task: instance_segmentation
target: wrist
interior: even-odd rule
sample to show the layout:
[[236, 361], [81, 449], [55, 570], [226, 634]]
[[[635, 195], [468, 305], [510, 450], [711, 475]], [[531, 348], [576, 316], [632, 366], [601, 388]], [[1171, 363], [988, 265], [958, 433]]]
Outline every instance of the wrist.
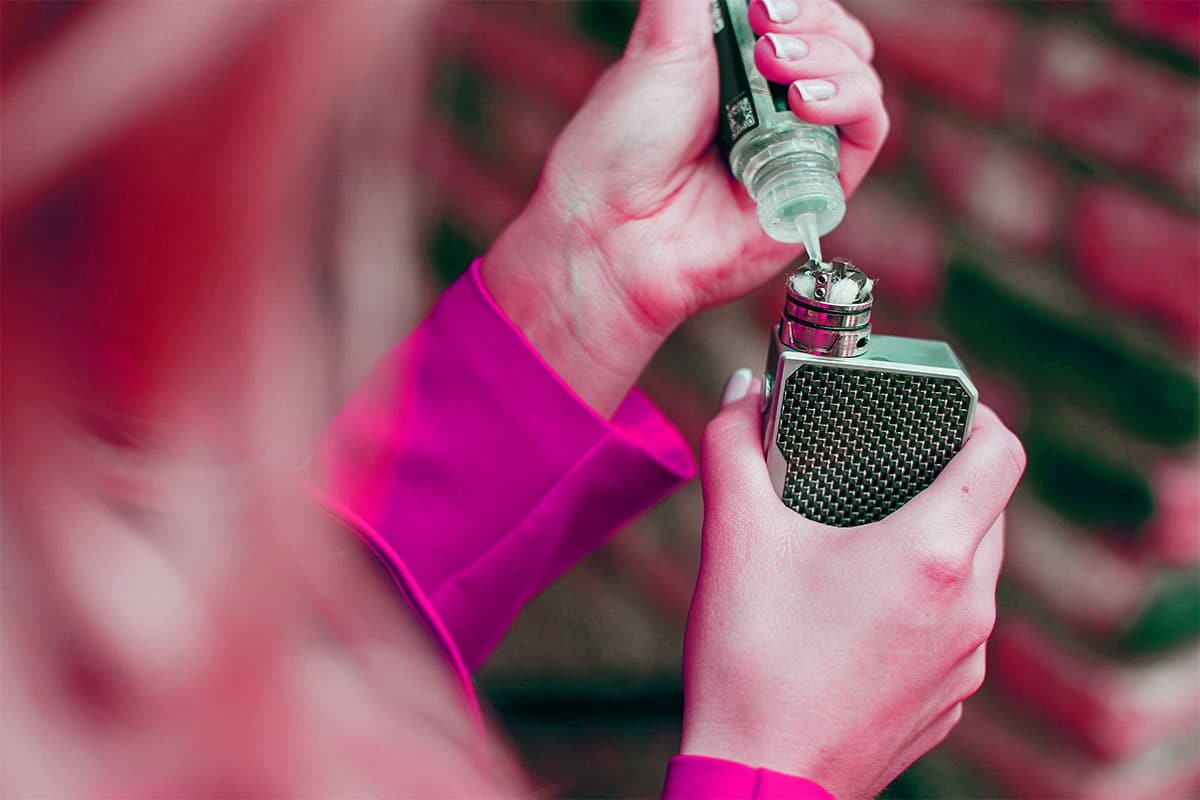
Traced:
[[[726, 726], [688, 724], [685, 718], [679, 751], [680, 755], [703, 757], [737, 762], [753, 766], [763, 766], [764, 751], [760, 743], [754, 741], [746, 732]], [[773, 763], [769, 768], [784, 771], [779, 763]]]
[[803, 742], [797, 742], [777, 726], [744, 720], [696, 720], [696, 715], [685, 712], [685, 716], [679, 754], [683, 755], [725, 760], [819, 781], [828, 777], [820, 767], [818, 760], [807, 756], [807, 750]]
[[509, 225], [482, 259], [479, 275], [498, 306], [520, 330], [533, 347], [578, 396], [606, 419], [616, 410], [669, 331], [643, 318], [614, 276], [620, 273], [609, 264], [600, 246], [584, 227], [537, 195], [526, 209]]

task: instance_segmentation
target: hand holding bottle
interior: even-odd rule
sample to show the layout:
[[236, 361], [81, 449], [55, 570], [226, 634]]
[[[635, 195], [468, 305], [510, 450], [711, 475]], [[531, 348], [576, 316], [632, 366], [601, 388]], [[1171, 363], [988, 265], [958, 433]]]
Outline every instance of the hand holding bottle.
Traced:
[[[697, 311], [742, 296], [775, 274], [801, 250], [769, 239], [758, 223], [755, 206], [712, 147], [718, 109], [717, 71], [709, 0], [644, 0], [625, 54], [601, 79], [554, 146], [533, 199], [483, 259], [482, 277], [498, 303], [571, 387], [603, 415], [611, 414], [666, 335]], [[878, 151], [888, 130], [877, 79], [867, 62], [872, 47], [863, 27], [832, 0], [794, 0], [800, 15], [788, 22], [772, 23], [761, 0], [755, 0], [749, 11], [755, 30], [814, 36], [812, 67], [798, 67], [795, 58], [774, 60], [769, 77], [790, 80], [789, 74], [829, 82], [836, 93], [804, 103], [794, 89], [792, 107], [801, 117], [824, 124], [845, 125], [842, 177], [847, 194], [855, 188]], [[765, 75], [770, 54], [760, 41], [757, 61]]]
[[685, 651], [685, 714], [682, 753], [737, 761], [815, 780], [839, 798], [872, 797], [907, 766], [942, 740], [961, 716], [961, 702], [975, 692], [985, 677], [984, 647], [995, 617], [995, 589], [1003, 552], [1003, 510], [1024, 468], [1024, 454], [1018, 441], [985, 405], [978, 407], [971, 438], [931, 486], [898, 511], [879, 522], [855, 528], [832, 528], [808, 521], [784, 506], [774, 491], [762, 455], [756, 383], [745, 397], [728, 402], [706, 430], [702, 460], [705, 513], [702, 565], [687, 627]]

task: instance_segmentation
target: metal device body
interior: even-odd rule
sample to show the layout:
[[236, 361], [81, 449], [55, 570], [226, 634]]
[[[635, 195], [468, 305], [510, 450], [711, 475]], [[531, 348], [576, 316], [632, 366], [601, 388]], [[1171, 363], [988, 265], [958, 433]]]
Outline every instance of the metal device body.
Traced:
[[[973, 421], [977, 391], [954, 352], [942, 341], [871, 335], [869, 321], [872, 299], [869, 280], [864, 295], [855, 304], [833, 305], [798, 295], [789, 281], [788, 303], [770, 344], [763, 394], [764, 451], [773, 485], [786, 505], [811, 520], [838, 527], [868, 524], [883, 519], [928, 487], [965, 442]], [[847, 261], [837, 265], [861, 276]]]

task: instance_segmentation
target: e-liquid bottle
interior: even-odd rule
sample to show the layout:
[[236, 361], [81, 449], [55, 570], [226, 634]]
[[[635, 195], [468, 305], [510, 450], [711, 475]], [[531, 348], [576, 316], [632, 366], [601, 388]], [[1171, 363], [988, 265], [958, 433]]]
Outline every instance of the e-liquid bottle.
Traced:
[[711, 0], [712, 23], [720, 73], [720, 104], [718, 144], [732, 171], [756, 202], [759, 219], [765, 231], [776, 241], [805, 244], [811, 258], [821, 261], [819, 238], [840, 224], [845, 211], [845, 197], [838, 178], [838, 134], [832, 126], [815, 125], [798, 119], [787, 104], [787, 86], [767, 82], [753, 63], [756, 37], [748, 21], [747, 0]]

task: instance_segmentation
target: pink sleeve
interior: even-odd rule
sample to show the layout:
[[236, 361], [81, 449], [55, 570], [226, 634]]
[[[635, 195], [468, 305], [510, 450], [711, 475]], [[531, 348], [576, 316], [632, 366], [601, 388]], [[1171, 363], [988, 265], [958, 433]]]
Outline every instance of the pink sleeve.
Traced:
[[818, 784], [810, 780], [765, 769], [751, 767], [735, 762], [700, 756], [681, 755], [671, 758], [662, 795], [664, 800], [806, 800], [835, 800], [833, 796]]
[[445, 292], [418, 330], [384, 359], [335, 420], [324, 439], [319, 460], [322, 484], [336, 504], [351, 511], [383, 537], [431, 602], [471, 670], [483, 662], [524, 604], [629, 519], [648, 508], [696, 472], [690, 449], [661, 413], [635, 388], [609, 421], [597, 415], [553, 372], [496, 305], [480, 281], [477, 264]]

